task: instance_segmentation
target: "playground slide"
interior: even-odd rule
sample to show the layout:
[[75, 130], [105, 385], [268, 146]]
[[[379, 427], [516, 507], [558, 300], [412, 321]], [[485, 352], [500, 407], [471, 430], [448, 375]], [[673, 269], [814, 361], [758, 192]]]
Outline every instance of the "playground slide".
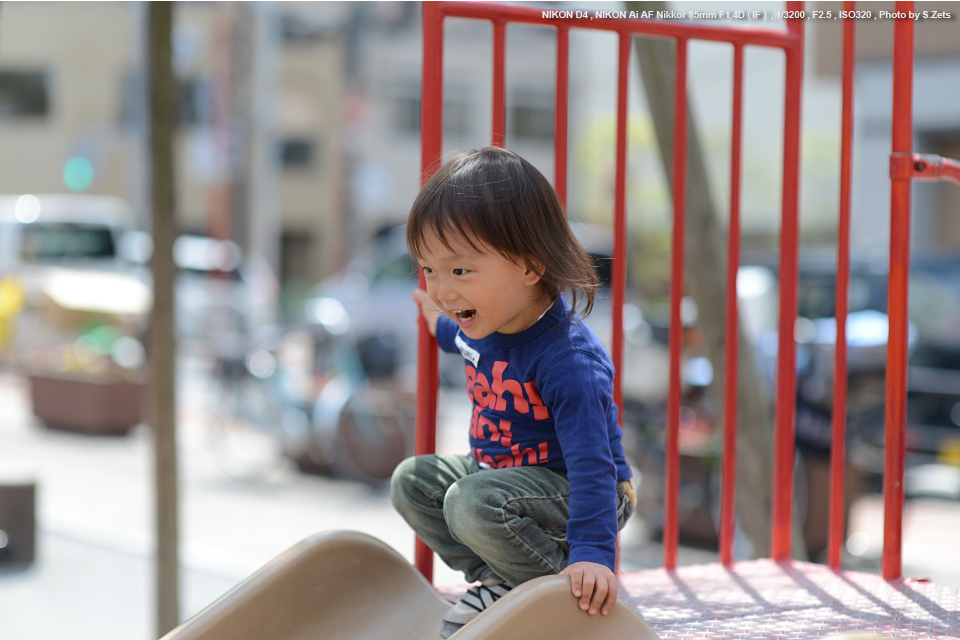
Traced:
[[[441, 619], [450, 604], [398, 553], [378, 539], [356, 532], [333, 532], [315, 535], [289, 549], [203, 611], [164, 636], [163, 640], [396, 640], [437, 640]], [[519, 638], [542, 640], [561, 638], [603, 638], [607, 640], [659, 640], [657, 634], [631, 609], [620, 600], [608, 616], [589, 616], [577, 608], [577, 600], [571, 595], [568, 577], [551, 576], [534, 580], [515, 589], [455, 635], [456, 640]]]

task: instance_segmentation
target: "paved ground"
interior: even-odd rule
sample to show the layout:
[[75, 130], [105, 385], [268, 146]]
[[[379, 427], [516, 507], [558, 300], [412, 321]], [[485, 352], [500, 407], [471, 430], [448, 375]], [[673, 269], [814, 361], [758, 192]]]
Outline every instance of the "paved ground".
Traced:
[[[141, 427], [123, 438], [93, 437], [45, 429], [32, 418], [25, 380], [0, 371], [0, 478], [27, 475], [38, 481], [37, 560], [27, 571], [0, 571], [0, 638], [7, 640], [47, 640], [66, 636], [74, 640], [154, 640], [153, 489], [152, 439], [148, 429]], [[227, 478], [214, 464], [206, 448], [202, 385], [195, 372], [187, 370], [181, 378], [180, 429], [182, 560], [182, 617], [193, 615], [292, 544], [316, 532], [334, 529], [355, 529], [379, 537], [408, 557], [412, 557], [413, 536], [391, 507], [386, 492], [359, 484], [283, 470], [269, 483], [243, 483]], [[623, 533], [622, 563], [626, 569], [660, 566], [660, 547], [646, 540], [639, 520]], [[451, 450], [460, 441], [468, 413], [464, 405], [446, 398], [442, 399], [438, 449]], [[712, 562], [714, 554], [683, 548], [680, 563]], [[437, 584], [458, 584], [460, 578], [437, 562]], [[960, 571], [952, 566], [941, 574], [960, 585]], [[960, 517], [940, 522], [960, 523]]]
[[[62, 636], [78, 640], [146, 640], [154, 638], [153, 450], [150, 430], [140, 426], [126, 437], [96, 437], [50, 430], [39, 424], [31, 414], [26, 381], [8, 372], [0, 372], [0, 478], [31, 477], [38, 483], [36, 564], [23, 571], [0, 570], [0, 638], [7, 640], [45, 640]], [[413, 535], [391, 507], [387, 493], [361, 484], [283, 470], [268, 483], [244, 483], [228, 478], [216, 467], [205, 445], [202, 381], [193, 370], [181, 375], [179, 438], [181, 474], [182, 617], [193, 615], [291, 545], [316, 532], [335, 529], [355, 529], [379, 537], [412, 560]], [[463, 404], [442, 399], [438, 449], [450, 450], [459, 442], [469, 414]], [[660, 557], [657, 547], [641, 546], [630, 551], [629, 566], [656, 566]], [[459, 584], [460, 577], [437, 561], [437, 584]]]

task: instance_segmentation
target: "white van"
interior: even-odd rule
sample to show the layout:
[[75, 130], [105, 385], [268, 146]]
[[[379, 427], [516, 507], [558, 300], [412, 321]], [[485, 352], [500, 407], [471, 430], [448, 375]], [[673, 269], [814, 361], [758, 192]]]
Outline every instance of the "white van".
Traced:
[[129, 204], [118, 197], [81, 194], [23, 194], [19, 195], [0, 195], [0, 274], [19, 273], [26, 277], [24, 271], [50, 266], [74, 268], [115, 270], [122, 267], [121, 248], [126, 233], [137, 229], [137, 221]]
[[125, 303], [131, 310], [130, 315], [142, 315], [149, 306], [149, 288], [144, 282], [142, 268], [128, 261], [130, 240], [137, 237], [137, 220], [129, 204], [121, 198], [86, 194], [22, 194], [18, 195], [0, 195], [0, 278], [15, 277], [25, 293], [25, 305], [19, 319], [18, 341], [20, 349], [51, 339], [36, 322], [38, 308], [58, 292], [64, 292], [70, 299], [70, 304], [97, 309], [97, 299]]

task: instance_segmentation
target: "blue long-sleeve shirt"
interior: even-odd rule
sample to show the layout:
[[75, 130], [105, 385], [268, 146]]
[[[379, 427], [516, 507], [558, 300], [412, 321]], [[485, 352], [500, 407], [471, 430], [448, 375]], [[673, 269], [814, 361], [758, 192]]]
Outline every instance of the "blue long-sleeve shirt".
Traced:
[[531, 328], [517, 334], [494, 334], [476, 341], [463, 334], [453, 320], [441, 315], [436, 328], [437, 343], [445, 351], [464, 355], [467, 380], [467, 392], [473, 404], [470, 432], [471, 452], [481, 465], [492, 469], [536, 464], [566, 474], [571, 484], [567, 538], [570, 548], [570, 562], [589, 561], [615, 568], [617, 525], [617, 484], [633, 476], [624, 454], [613, 395], [613, 365], [598, 337], [576, 316], [565, 325], [569, 308], [562, 296]]

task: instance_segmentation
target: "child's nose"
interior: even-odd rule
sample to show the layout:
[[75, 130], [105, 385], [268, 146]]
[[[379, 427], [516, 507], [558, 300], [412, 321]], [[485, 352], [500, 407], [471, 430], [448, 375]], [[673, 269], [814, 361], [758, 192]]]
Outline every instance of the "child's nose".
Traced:
[[448, 284], [442, 280], [438, 283], [437, 294], [437, 299], [444, 301], [451, 301], [457, 299], [457, 292]]

